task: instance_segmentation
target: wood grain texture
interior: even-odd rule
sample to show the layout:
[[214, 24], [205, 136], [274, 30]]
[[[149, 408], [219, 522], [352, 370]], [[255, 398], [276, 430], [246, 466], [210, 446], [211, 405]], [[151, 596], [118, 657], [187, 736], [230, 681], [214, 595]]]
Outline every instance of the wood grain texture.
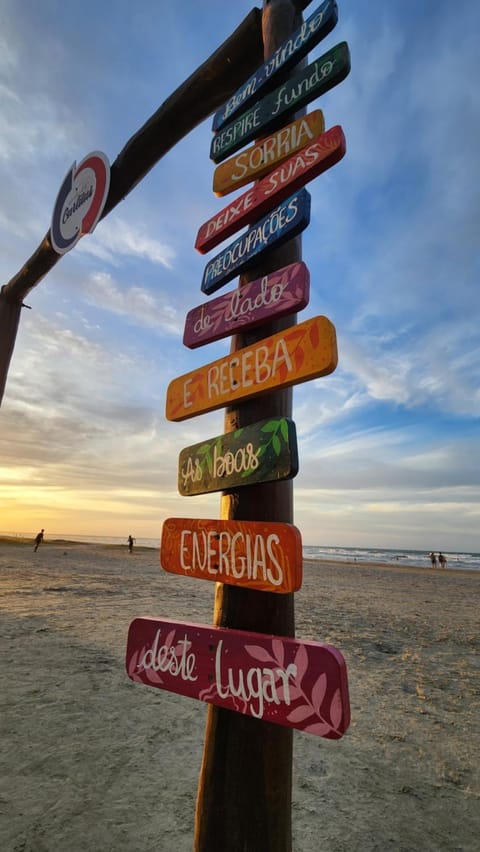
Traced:
[[[224, 852], [257, 852], [261, 851], [291, 852], [292, 729], [252, 719], [211, 705], [207, 713], [206, 736], [197, 800], [194, 851], [205, 852], [220, 849]], [[292, 637], [295, 632], [293, 593], [279, 596], [217, 583], [214, 618], [215, 625]], [[293, 523], [293, 489], [291, 479], [282, 483], [255, 485], [255, 499], [248, 499], [242, 490], [222, 497], [221, 516], [226, 519]], [[292, 389], [282, 389], [228, 409], [225, 420], [225, 432], [267, 417], [292, 416]], [[240, 279], [240, 287], [254, 279], [301, 260], [301, 238], [297, 237], [267, 256], [261, 263]], [[232, 338], [232, 353], [295, 324], [295, 315], [290, 315]], [[277, 5], [273, 3], [268, 16], [278, 14]], [[264, 2], [264, 21], [267, 13]]]

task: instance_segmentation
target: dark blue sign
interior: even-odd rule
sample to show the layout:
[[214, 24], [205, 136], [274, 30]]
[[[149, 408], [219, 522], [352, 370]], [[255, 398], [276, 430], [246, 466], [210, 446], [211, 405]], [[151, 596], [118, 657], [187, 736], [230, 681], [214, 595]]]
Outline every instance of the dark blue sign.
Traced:
[[292, 35], [290, 35], [282, 44], [230, 98], [214, 116], [212, 129], [215, 133], [241, 109], [245, 109], [254, 101], [263, 96], [282, 80], [291, 68], [307, 55], [316, 45], [332, 31], [338, 21], [338, 10], [336, 0], [326, 0]]
[[311, 196], [305, 188], [288, 198], [211, 260], [205, 268], [202, 281], [201, 290], [206, 294], [211, 294], [237, 276], [242, 274], [261, 259], [265, 252], [274, 247], [278, 247], [304, 230], [309, 225]]

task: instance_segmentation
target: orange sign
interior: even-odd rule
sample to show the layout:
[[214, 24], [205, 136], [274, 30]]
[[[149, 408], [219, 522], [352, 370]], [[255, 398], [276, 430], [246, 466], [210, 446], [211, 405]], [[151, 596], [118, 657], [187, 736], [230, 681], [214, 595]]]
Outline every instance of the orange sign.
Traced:
[[220, 165], [215, 170], [213, 180], [213, 191], [218, 196], [223, 196], [237, 189], [254, 180], [259, 179], [285, 160], [318, 137], [324, 132], [324, 116], [320, 110], [315, 110], [309, 114], [296, 120], [282, 128], [255, 145], [237, 154]]
[[246, 522], [231, 520], [195, 520], [183, 518], [169, 518], [163, 524], [160, 554], [160, 563], [164, 570], [171, 573], [235, 585], [239, 585], [262, 591], [289, 593], [299, 589], [302, 581], [302, 542], [299, 530], [291, 524], [264, 522]]
[[179, 421], [226, 406], [236, 401], [249, 399], [272, 390], [291, 386], [332, 373], [337, 365], [337, 351], [335, 329], [332, 323], [324, 316], [320, 316], [287, 329], [171, 381], [167, 389], [166, 418], [172, 421]]

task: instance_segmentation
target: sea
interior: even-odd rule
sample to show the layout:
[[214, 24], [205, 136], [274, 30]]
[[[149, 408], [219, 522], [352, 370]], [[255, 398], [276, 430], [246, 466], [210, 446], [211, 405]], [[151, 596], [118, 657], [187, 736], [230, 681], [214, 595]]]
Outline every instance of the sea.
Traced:
[[[303, 546], [303, 553], [305, 559], [366, 563], [383, 563], [395, 565], [431, 567], [429, 552], [421, 550], [325, 546]], [[470, 552], [443, 552], [447, 560], [447, 567], [451, 569], [480, 571], [480, 553]], [[81, 543], [127, 545], [126, 538], [106, 536], [89, 536], [48, 533], [45, 541], [56, 539], [75, 541]], [[159, 549], [160, 545], [160, 538], [144, 538], [138, 537], [135, 542], [137, 546]], [[23, 533], [1, 532], [0, 535], [12, 537], [29, 537], [34, 538], [36, 533]]]

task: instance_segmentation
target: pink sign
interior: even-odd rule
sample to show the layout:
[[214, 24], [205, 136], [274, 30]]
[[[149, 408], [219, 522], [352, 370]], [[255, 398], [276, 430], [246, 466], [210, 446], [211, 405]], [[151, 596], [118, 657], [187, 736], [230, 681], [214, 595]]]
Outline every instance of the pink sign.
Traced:
[[207, 252], [246, 225], [258, 220], [266, 214], [275, 206], [336, 163], [344, 156], [346, 149], [345, 138], [341, 127], [336, 125], [287, 160], [200, 227], [194, 247], [203, 254]]
[[230, 293], [225, 294], [189, 311], [186, 317], [183, 344], [191, 349], [238, 332], [247, 330], [267, 321], [274, 317], [278, 318], [301, 310], [308, 304], [310, 276], [306, 266], [302, 261], [282, 268], [270, 274], [243, 285]]
[[258, 633], [228, 629], [166, 619], [138, 618], [130, 624], [126, 656], [126, 670], [132, 680], [239, 712], [255, 718], [294, 728], [319, 736], [334, 739], [340, 738], [348, 728], [350, 716], [346, 665], [341, 653], [333, 646]]

